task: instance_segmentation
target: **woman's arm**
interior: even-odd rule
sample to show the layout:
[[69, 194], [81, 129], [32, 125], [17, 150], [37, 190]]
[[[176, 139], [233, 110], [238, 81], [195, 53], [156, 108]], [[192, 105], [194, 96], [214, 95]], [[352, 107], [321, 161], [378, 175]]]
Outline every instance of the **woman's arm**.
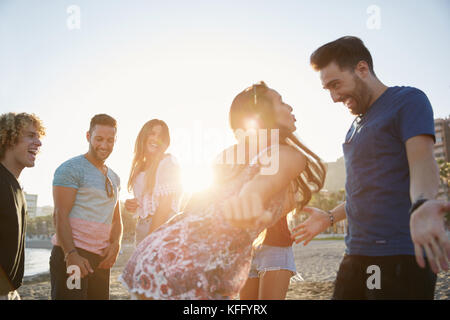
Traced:
[[172, 205], [175, 200], [178, 204], [182, 189], [181, 184], [181, 173], [180, 168], [176, 160], [173, 156], [170, 155], [162, 159], [158, 168], [157, 179], [155, 187], [153, 191], [154, 193], [152, 197], [154, 197], [158, 205], [153, 215], [151, 225], [149, 231], [149, 235], [167, 221], [178, 208], [172, 208]]
[[272, 157], [275, 152], [275, 157], [274, 161], [277, 161], [278, 169], [271, 174], [257, 174], [253, 179], [246, 183], [239, 194], [226, 201], [224, 205], [224, 217], [234, 225], [245, 228], [245, 227], [253, 225], [258, 221], [265, 223], [270, 222], [273, 218], [271, 213], [264, 211], [264, 204], [281, 191], [289, 187], [290, 182], [295, 178], [305, 169], [306, 163], [306, 158], [303, 153], [289, 146], [282, 145], [276, 150], [272, 150]]
[[172, 212], [172, 206], [171, 208], [173, 194], [169, 194], [171, 195], [160, 196], [158, 200], [159, 205], [158, 206], [152, 218], [152, 220], [151, 225], [149, 230], [149, 234], [156, 230], [157, 228], [166, 222], [169, 218]]

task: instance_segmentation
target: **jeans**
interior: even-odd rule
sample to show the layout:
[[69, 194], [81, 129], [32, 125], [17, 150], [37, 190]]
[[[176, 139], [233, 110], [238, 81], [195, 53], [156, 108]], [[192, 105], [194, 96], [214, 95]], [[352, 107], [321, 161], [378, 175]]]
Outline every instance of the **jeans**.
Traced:
[[67, 280], [72, 275], [67, 273], [66, 263], [64, 260], [64, 253], [61, 247], [57, 246], [54, 246], [51, 253], [50, 260], [51, 290], [51, 296], [52, 300], [109, 300], [110, 269], [102, 269], [96, 268], [104, 258], [101, 256], [85, 250], [77, 248], [78, 254], [88, 260], [94, 272], [81, 279], [79, 288], [75, 287], [69, 286], [70, 283], [75, 283], [75, 281]]

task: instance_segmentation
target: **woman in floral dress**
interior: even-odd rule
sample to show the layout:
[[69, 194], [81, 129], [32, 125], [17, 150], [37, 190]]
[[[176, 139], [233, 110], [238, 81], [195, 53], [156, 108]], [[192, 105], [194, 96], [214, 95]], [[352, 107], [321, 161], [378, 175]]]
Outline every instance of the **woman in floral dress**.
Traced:
[[[292, 114], [292, 108], [283, 102], [280, 95], [261, 82], [246, 89], [235, 98], [230, 109], [230, 124], [239, 142], [222, 153], [216, 166], [217, 182], [206, 192], [194, 196], [188, 203], [185, 209], [156, 230], [139, 244], [123, 272], [121, 280], [135, 298], [144, 299], [229, 299], [237, 295], [247, 279], [251, 262], [252, 243], [263, 230], [296, 207], [303, 207], [310, 200], [312, 192], [316, 192], [322, 188], [326, 170], [319, 158], [307, 148], [292, 134], [295, 130], [295, 118]], [[251, 141], [257, 144], [256, 153]], [[240, 156], [244, 150], [244, 161]]]

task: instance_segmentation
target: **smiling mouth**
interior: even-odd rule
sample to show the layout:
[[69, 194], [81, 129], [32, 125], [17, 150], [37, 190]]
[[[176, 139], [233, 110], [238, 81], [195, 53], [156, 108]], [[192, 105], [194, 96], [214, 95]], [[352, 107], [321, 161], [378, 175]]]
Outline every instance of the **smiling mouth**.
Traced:
[[98, 150], [98, 153], [103, 156], [109, 155], [107, 154], [110, 153], [106, 150]]
[[346, 98], [343, 102], [343, 103], [347, 108], [352, 109], [354, 106], [354, 102], [355, 102], [353, 98], [351, 97]]

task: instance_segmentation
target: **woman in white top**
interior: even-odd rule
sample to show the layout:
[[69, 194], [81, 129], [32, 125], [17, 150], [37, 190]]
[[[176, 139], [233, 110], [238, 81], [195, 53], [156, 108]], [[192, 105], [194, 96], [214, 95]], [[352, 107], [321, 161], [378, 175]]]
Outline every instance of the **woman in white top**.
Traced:
[[135, 244], [136, 246], [147, 236], [165, 222], [178, 211], [180, 198], [182, 193], [180, 174], [180, 169], [174, 156], [165, 153], [170, 143], [169, 128], [163, 120], [153, 119], [144, 124], [140, 131], [135, 143], [134, 155], [128, 185], [128, 190], [134, 192], [134, 198], [126, 200], [125, 207], [128, 211], [135, 213], [138, 219], [136, 227], [135, 238]]

